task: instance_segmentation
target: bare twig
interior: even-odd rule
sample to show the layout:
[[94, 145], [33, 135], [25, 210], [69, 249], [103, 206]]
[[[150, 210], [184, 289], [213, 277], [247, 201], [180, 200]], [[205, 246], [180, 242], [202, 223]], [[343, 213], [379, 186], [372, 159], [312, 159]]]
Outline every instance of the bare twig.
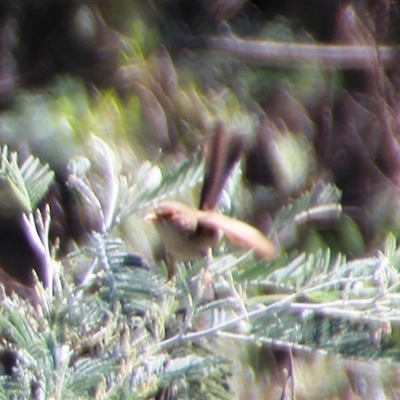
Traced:
[[[164, 350], [179, 343], [180, 344], [185, 342], [197, 340], [204, 337], [214, 336], [217, 335], [220, 330], [223, 330], [236, 325], [243, 320], [255, 318], [286, 306], [296, 299], [302, 292], [300, 291], [289, 296], [268, 306], [259, 308], [251, 312], [239, 316], [231, 319], [208, 329], [202, 331], [186, 334], [179, 334], [173, 337], [162, 342], [157, 346], [162, 350]], [[145, 352], [149, 350], [149, 348], [145, 348]]]
[[397, 68], [400, 57], [400, 47], [382, 46], [377, 47], [373, 46], [357, 45], [329, 45], [315, 44], [287, 43], [268, 41], [245, 40], [236, 38], [225, 38], [209, 37], [211, 38], [197, 39], [198, 38], [188, 39], [185, 43], [185, 47], [194, 48], [201, 48], [225, 52], [237, 57], [242, 60], [267, 66], [294, 67], [315, 67], [316, 65], [328, 69], [360, 69], [371, 68], [378, 55], [380, 61], [383, 67], [387, 69]]

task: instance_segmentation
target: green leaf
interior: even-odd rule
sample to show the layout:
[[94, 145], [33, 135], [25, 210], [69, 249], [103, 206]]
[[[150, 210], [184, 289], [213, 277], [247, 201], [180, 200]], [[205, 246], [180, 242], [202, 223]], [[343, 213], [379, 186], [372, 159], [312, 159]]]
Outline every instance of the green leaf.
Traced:
[[18, 156], [16, 152], [9, 153], [6, 145], [1, 150], [0, 183], [0, 203], [1, 215], [8, 217], [16, 216], [22, 213], [32, 212], [44, 197], [53, 181], [54, 177], [54, 173], [50, 169], [48, 165], [42, 165], [38, 159], [30, 155], [20, 167], [18, 163]]

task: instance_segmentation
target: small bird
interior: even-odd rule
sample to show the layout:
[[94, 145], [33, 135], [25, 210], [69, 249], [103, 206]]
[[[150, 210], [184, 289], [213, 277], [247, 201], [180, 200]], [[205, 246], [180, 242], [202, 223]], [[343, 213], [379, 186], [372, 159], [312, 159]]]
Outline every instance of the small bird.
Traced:
[[[260, 256], [266, 259], [273, 259], [276, 254], [275, 246], [263, 233], [246, 223], [218, 213], [217, 210], [222, 190], [231, 171], [240, 158], [244, 144], [243, 136], [237, 135], [229, 136], [223, 124], [217, 124], [215, 134], [205, 152], [205, 174], [200, 199], [199, 210], [176, 201], [167, 201], [160, 203], [157, 208], [145, 216], [146, 221], [154, 222], [158, 232], [165, 246], [167, 252], [174, 260], [191, 261], [207, 257], [211, 249], [217, 246], [221, 239], [222, 233], [232, 242], [245, 248], [252, 249]], [[175, 274], [173, 267], [168, 272], [170, 280]]]

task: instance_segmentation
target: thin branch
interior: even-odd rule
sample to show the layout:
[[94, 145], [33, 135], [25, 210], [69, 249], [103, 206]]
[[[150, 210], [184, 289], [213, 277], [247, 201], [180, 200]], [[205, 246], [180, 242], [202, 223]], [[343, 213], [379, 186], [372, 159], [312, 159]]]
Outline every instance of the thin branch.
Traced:
[[371, 68], [375, 59], [377, 54], [384, 68], [389, 69], [397, 68], [400, 57], [400, 47], [382, 46], [377, 47], [357, 45], [334, 45], [287, 43], [282, 43], [270, 41], [264, 41], [246, 40], [235, 38], [223, 38], [212, 37], [208, 38], [190, 38], [185, 40], [184, 47], [193, 48], [200, 48], [225, 52], [237, 57], [242, 60], [267, 66], [292, 67], [314, 67], [317, 65], [329, 69], [362, 69]]
[[252, 335], [241, 334], [230, 332], [220, 331], [216, 333], [216, 337], [223, 339], [239, 341], [245, 342], [253, 344], [256, 343], [260, 343], [264, 345], [268, 345], [278, 349], [286, 349], [290, 348], [293, 350], [315, 354], [324, 355], [330, 354], [326, 350], [316, 349], [311, 349], [307, 346], [303, 345], [288, 343], [287, 341], [283, 341], [275, 339], [270, 339], [263, 337]]
[[[164, 350], [179, 343], [180, 344], [185, 342], [197, 340], [207, 336], [213, 336], [217, 334], [220, 330], [223, 330], [235, 325], [244, 320], [258, 317], [269, 312], [282, 308], [288, 305], [296, 298], [302, 294], [302, 290], [287, 297], [268, 306], [257, 309], [249, 313], [236, 317], [217, 325], [213, 327], [202, 331], [186, 334], [179, 334], [173, 337], [162, 342], [159, 345], [155, 346], [161, 350]], [[149, 346], [143, 350], [144, 352], [149, 351]]]

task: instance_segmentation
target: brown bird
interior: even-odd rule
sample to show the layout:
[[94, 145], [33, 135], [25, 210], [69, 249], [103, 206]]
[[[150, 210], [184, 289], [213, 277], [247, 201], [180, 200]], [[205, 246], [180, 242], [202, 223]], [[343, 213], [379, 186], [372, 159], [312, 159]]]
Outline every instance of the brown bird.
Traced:
[[[221, 193], [228, 177], [233, 167], [239, 159], [244, 145], [243, 137], [238, 135], [230, 136], [222, 125], [218, 123], [215, 134], [205, 152], [206, 163], [205, 168], [205, 175], [201, 194], [199, 209], [192, 208], [182, 203], [174, 201], [163, 202], [154, 210], [145, 216], [145, 220], [154, 222], [168, 253], [173, 259], [178, 260], [190, 261], [207, 257], [210, 250], [218, 245], [222, 232], [232, 242], [248, 249], [254, 249], [257, 254], [263, 258], [270, 259], [275, 258], [276, 250], [274, 244], [268, 239], [260, 231], [246, 223], [230, 217], [219, 214], [217, 209]], [[173, 267], [169, 272], [169, 278], [173, 277], [175, 272]]]

